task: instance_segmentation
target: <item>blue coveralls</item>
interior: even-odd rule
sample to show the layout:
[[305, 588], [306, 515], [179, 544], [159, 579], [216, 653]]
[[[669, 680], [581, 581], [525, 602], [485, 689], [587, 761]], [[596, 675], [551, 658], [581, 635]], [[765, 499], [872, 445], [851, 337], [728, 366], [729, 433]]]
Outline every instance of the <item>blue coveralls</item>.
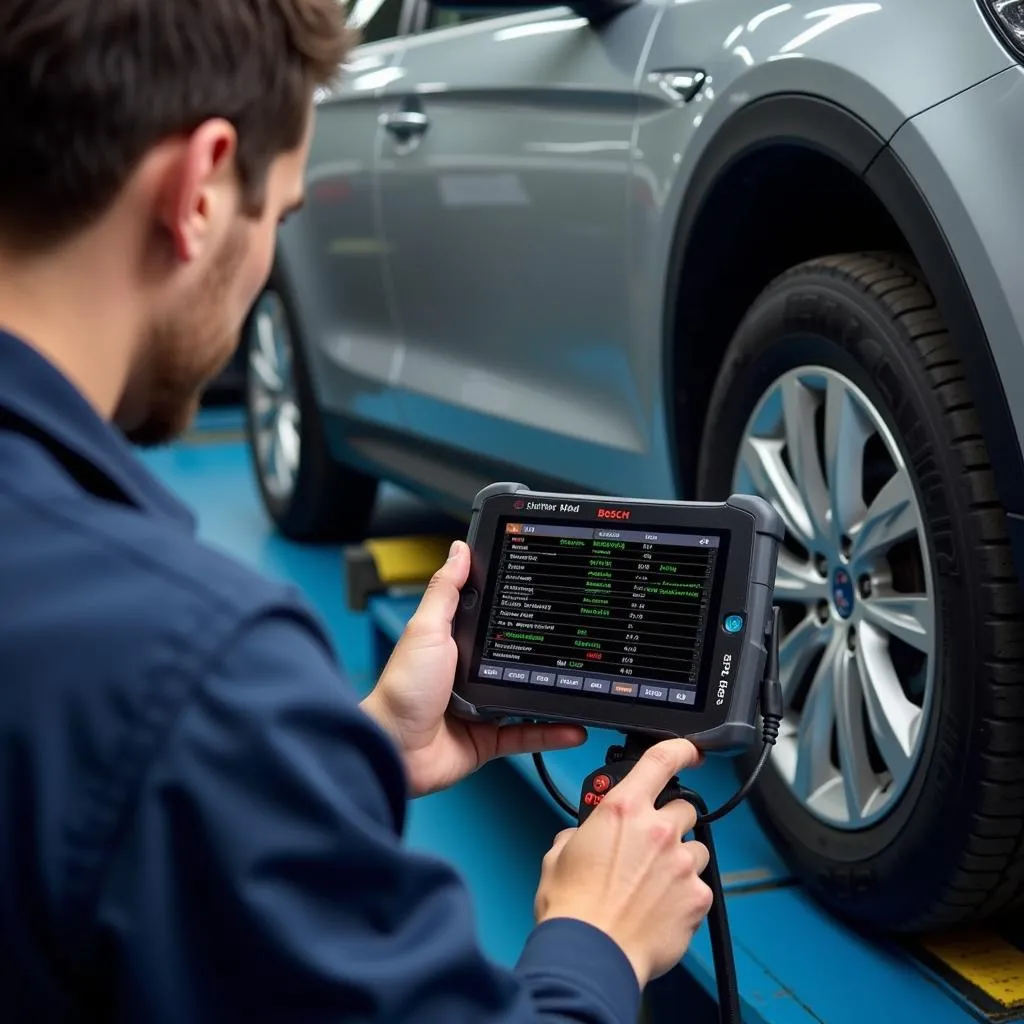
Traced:
[[518, 1024], [562, 1021], [633, 1024], [640, 1008], [637, 982], [623, 953], [602, 933], [578, 921], [554, 920], [535, 929], [514, 972], [488, 963], [477, 942], [468, 892], [450, 867], [401, 846], [408, 794], [399, 755], [341, 676], [323, 629], [294, 589], [267, 580], [196, 541], [192, 516], [148, 474], [124, 441], [53, 367], [20, 341], [0, 332], [0, 1022], [82, 1021], [190, 1024], [277, 1021], [283, 1024]]

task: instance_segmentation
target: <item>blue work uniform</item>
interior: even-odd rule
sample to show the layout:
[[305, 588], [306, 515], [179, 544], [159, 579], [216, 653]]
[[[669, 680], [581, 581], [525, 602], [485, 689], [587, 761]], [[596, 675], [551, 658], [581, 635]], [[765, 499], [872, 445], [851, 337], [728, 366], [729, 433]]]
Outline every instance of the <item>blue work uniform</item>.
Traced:
[[277, 1020], [289, 1024], [512, 1024], [563, 1021], [632, 1024], [639, 1011], [638, 983], [622, 951], [603, 933], [581, 922], [555, 919], [534, 930], [514, 971], [489, 963], [478, 944], [469, 894], [451, 867], [401, 846], [408, 790], [398, 750], [367, 715], [341, 675], [324, 632], [295, 589], [268, 580], [197, 542], [192, 516], [149, 475], [127, 444], [55, 368], [17, 338], [0, 333], [0, 1019], [8, 1024], [74, 1021], [203, 1024]]

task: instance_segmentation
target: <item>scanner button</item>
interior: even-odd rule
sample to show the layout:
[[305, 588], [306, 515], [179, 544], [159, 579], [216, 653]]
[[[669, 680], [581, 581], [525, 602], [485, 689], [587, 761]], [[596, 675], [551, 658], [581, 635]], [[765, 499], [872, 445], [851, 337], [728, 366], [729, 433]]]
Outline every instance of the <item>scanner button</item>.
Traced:
[[589, 692], [609, 693], [610, 689], [610, 680], [594, 677], [585, 678], [584, 689]]
[[650, 700], [665, 701], [668, 696], [668, 688], [661, 686], [656, 686], [645, 684], [640, 686], [639, 696], [644, 699]]
[[498, 665], [481, 665], [478, 674], [480, 678], [497, 679], [501, 680], [503, 672], [503, 667]]
[[463, 609], [468, 611], [473, 609], [477, 604], [479, 597], [478, 591], [473, 588], [467, 588], [462, 591], [461, 600], [461, 605]]
[[737, 634], [743, 629], [744, 623], [744, 619], [742, 615], [738, 614], [729, 614], [724, 620], [723, 626], [726, 632], [732, 634]]
[[507, 681], [525, 683], [529, 681], [530, 675], [529, 671], [525, 669], [511, 668], [504, 669], [504, 680]]
[[637, 694], [638, 686], [634, 683], [613, 681], [610, 690], [611, 694], [626, 697], [635, 697]]
[[582, 689], [583, 685], [583, 677], [574, 675], [559, 675], [557, 679], [556, 687], [572, 689]]
[[555, 681], [555, 675], [549, 672], [533, 671], [530, 678], [531, 683], [536, 685], [553, 686]]
[[695, 705], [696, 699], [696, 691], [687, 689], [678, 689], [674, 688], [669, 690], [669, 701], [673, 703], [678, 703], [688, 705]]

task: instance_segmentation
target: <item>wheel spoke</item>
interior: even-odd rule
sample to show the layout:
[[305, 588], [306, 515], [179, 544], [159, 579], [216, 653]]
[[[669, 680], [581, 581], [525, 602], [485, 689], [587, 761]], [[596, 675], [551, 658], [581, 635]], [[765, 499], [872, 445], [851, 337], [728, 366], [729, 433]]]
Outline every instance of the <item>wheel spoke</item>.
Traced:
[[796, 690], [808, 671], [815, 657], [828, 643], [832, 635], [831, 625], [822, 625], [813, 613], [809, 613], [781, 641], [779, 647], [779, 668], [785, 708], [791, 704]]
[[279, 432], [275, 423], [274, 429], [266, 434], [264, 464], [267, 481], [275, 488], [280, 485], [280, 454], [278, 442]]
[[257, 433], [263, 433], [273, 428], [277, 413], [277, 406], [271, 397], [264, 392], [258, 390], [250, 398], [250, 402], [254, 421]]
[[838, 379], [828, 379], [825, 404], [825, 462], [830, 499], [832, 538], [837, 542], [842, 535], [848, 534], [863, 517], [865, 511], [862, 493], [862, 482], [864, 447], [874, 431], [850, 392]]
[[787, 449], [792, 478], [814, 535], [820, 538], [829, 536], [829, 496], [822, 470], [817, 440], [816, 415], [820, 400], [815, 392], [795, 376], [787, 379], [782, 386], [783, 415]]
[[268, 312], [258, 311], [255, 317], [255, 343], [250, 354], [250, 362], [259, 385], [273, 396], [279, 394], [284, 386], [278, 341], [275, 336], [274, 324], [271, 316]]
[[884, 555], [892, 546], [916, 534], [918, 525], [912, 486], [905, 472], [897, 471], [880, 491], [868, 508], [861, 523], [851, 534], [854, 539], [853, 558], [860, 561], [872, 561]]
[[917, 650], [930, 655], [933, 650], [933, 613], [932, 602], [927, 596], [919, 594], [913, 595], [894, 594], [874, 596], [861, 601], [859, 605], [861, 617], [883, 632], [895, 637]]
[[877, 746], [896, 784], [901, 786], [908, 779], [912, 765], [912, 759], [921, 712], [905, 695], [889, 654], [885, 633], [864, 622], [858, 632], [857, 667], [868, 714], [868, 721]]
[[288, 402], [282, 408], [278, 423], [278, 444], [282, 459], [286, 464], [289, 475], [293, 475], [298, 465], [300, 450], [300, 440], [298, 416], [298, 410], [294, 403]]
[[879, 781], [871, 765], [864, 721], [864, 700], [856, 659], [847, 652], [837, 665], [836, 678], [836, 733], [838, 757], [850, 824], [856, 824], [862, 819], [879, 788]]
[[810, 803], [817, 791], [834, 779], [836, 773], [831, 761], [832, 734], [835, 723], [835, 675], [843, 640], [834, 634], [832, 640], [825, 652], [813, 679], [807, 699], [801, 712], [797, 741], [797, 753], [794, 789], [797, 795]]
[[776, 600], [798, 602], [810, 605], [827, 596], [827, 581], [823, 580], [814, 566], [810, 562], [800, 560], [783, 548], [779, 550], [774, 589]]
[[797, 488], [782, 459], [783, 442], [772, 439], [756, 438], [746, 438], [742, 454], [743, 462], [752, 477], [756, 491], [774, 506], [782, 518], [787, 530], [808, 549], [813, 548], [815, 536], [813, 524], [804, 505]]

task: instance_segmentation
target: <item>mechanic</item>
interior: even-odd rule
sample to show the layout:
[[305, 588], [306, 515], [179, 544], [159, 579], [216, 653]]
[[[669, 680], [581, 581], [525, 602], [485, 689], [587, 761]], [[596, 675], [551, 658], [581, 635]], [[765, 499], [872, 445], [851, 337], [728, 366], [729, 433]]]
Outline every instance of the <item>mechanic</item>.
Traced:
[[652, 805], [667, 779], [698, 760], [686, 740], [658, 744], [582, 828], [561, 832], [543, 863], [535, 908], [538, 922], [514, 971], [490, 964], [478, 946], [469, 895], [452, 869], [401, 845], [407, 798], [449, 787], [493, 756], [578, 745], [586, 736], [575, 727], [464, 725], [444, 717], [457, 657], [449, 629], [470, 562], [461, 542], [433, 580], [372, 694], [361, 703], [340, 675], [325, 632], [294, 590], [264, 579], [199, 543], [190, 514], [145, 472], [125, 438], [143, 445], [167, 442], [188, 426], [202, 389], [231, 356], [247, 311], [270, 274], [278, 222], [301, 202], [315, 90], [331, 82], [349, 44], [341, 6], [334, 0], [8, 0], [0, 9], [0, 475], [0, 1014], [4, 1021], [284, 1022], [633, 1022], [643, 986], [677, 962], [709, 907], [703, 846], [680, 842], [696, 820], [689, 804]]

